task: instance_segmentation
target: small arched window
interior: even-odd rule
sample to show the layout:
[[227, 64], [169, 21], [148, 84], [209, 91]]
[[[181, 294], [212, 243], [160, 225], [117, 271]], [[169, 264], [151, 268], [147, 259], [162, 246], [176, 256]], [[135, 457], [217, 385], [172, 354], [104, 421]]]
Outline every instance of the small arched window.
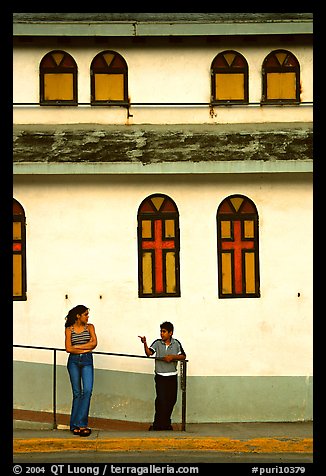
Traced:
[[176, 297], [180, 296], [179, 258], [179, 214], [176, 205], [172, 199], [165, 195], [161, 194], [157, 194], [147, 197], [141, 204], [138, 211], [138, 258], [139, 280], [139, 297]]
[[17, 200], [13, 199], [13, 300], [26, 300], [26, 241], [25, 226], [26, 228], [25, 213], [23, 208]]
[[128, 73], [126, 61], [124, 59], [121, 55], [113, 51], [107, 50], [96, 55], [91, 64], [91, 104], [100, 104], [114, 102], [128, 102]]
[[41, 61], [40, 66], [40, 103], [44, 105], [52, 105], [56, 104], [65, 105], [77, 105], [77, 66], [75, 61], [72, 56], [64, 51], [58, 50], [54, 50], [45, 55]]
[[227, 50], [218, 54], [214, 59], [211, 66], [211, 94], [213, 103], [248, 103], [248, 65], [246, 59], [238, 52], [231, 50]]
[[217, 216], [217, 233], [219, 292], [219, 298], [252, 297], [260, 297], [259, 272], [258, 226], [258, 214], [254, 203], [248, 198], [242, 195], [233, 195], [224, 199], [218, 207]]
[[271, 52], [265, 59], [262, 66], [263, 93], [262, 102], [265, 103], [287, 103], [300, 102], [300, 66], [296, 57], [290, 52], [286, 50], [280, 49]]

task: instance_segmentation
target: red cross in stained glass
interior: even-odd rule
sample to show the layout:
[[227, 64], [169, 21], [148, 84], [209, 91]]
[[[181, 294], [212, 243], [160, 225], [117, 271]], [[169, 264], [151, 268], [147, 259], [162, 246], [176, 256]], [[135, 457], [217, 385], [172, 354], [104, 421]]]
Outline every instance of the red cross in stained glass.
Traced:
[[233, 221], [234, 237], [234, 241], [222, 241], [222, 250], [234, 250], [234, 262], [235, 284], [235, 294], [242, 294], [242, 250], [247, 249], [254, 249], [254, 242], [246, 240], [247, 241], [242, 241], [241, 236], [241, 221]]
[[162, 233], [162, 220], [154, 220], [154, 241], [142, 241], [142, 249], [154, 250], [155, 256], [155, 292], [158, 293], [163, 292], [163, 249], [171, 249], [175, 248], [175, 244], [174, 240], [163, 240]]

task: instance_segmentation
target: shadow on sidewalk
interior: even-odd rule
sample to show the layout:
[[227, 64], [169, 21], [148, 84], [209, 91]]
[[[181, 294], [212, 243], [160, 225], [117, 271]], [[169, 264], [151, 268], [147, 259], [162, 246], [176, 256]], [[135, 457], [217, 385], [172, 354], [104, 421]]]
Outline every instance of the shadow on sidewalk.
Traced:
[[[113, 420], [93, 417], [89, 417], [89, 426], [94, 429], [110, 431], [147, 431], [152, 422], [133, 422], [121, 420]], [[53, 424], [53, 412], [42, 412], [26, 410], [14, 409], [13, 412], [13, 420], [18, 420]], [[58, 413], [56, 415], [56, 424], [69, 426], [70, 415]], [[173, 428], [177, 431], [181, 431], [182, 427], [181, 423], [173, 423]]]

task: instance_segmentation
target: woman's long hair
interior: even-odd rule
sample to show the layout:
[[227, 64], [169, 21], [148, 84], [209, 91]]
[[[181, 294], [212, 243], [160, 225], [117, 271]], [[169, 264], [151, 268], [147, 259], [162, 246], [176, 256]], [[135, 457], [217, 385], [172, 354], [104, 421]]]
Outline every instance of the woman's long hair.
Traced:
[[77, 314], [83, 314], [86, 310], [90, 309], [83, 305], [77, 305], [69, 311], [65, 319], [66, 319], [65, 328], [70, 327], [76, 322], [77, 318]]

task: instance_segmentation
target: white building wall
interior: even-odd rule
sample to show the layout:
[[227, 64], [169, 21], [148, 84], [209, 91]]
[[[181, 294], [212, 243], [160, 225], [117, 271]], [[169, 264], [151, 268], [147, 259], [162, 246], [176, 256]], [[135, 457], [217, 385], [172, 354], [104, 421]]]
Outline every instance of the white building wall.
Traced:
[[[91, 308], [90, 321], [95, 324], [99, 343], [96, 351], [143, 354], [143, 348], [137, 336], [145, 334], [150, 342], [159, 336], [159, 324], [167, 318], [175, 324], [175, 337], [180, 339], [187, 353], [190, 391], [188, 421], [279, 421], [312, 418], [310, 394], [312, 369], [312, 187], [310, 174], [188, 174], [126, 175], [15, 175], [14, 180], [14, 196], [25, 209], [27, 225], [27, 301], [14, 301], [14, 344], [64, 348], [64, 318], [70, 308], [81, 303]], [[78, 102], [90, 102], [90, 64], [95, 55], [104, 50], [111, 49], [121, 54], [128, 64], [128, 89], [131, 103], [146, 102], [210, 103], [210, 64], [218, 53], [233, 48], [246, 58], [249, 68], [249, 106], [208, 107], [131, 106], [129, 118], [125, 108], [84, 106], [70, 107], [14, 106], [14, 124], [75, 124], [112, 124], [211, 124], [213, 128], [225, 123], [278, 123], [281, 131], [283, 123], [312, 122], [312, 50], [308, 41], [297, 37], [286, 44], [276, 35], [251, 41], [222, 37], [216, 44], [203, 38], [183, 38], [181, 43], [170, 42], [168, 38], [152, 38], [137, 44], [128, 38], [108, 38], [101, 43], [92, 39], [73, 40], [67, 45], [52, 39], [33, 39], [31, 43], [15, 43], [13, 58], [14, 73], [13, 103], [39, 103], [39, 64], [44, 55], [54, 49], [62, 49], [73, 55], [78, 67]], [[154, 193], [165, 193], [176, 202], [180, 215], [180, 264], [181, 298], [144, 299], [138, 298], [137, 213], [141, 200]], [[236, 193], [247, 195], [255, 203], [259, 216], [260, 276], [261, 298], [218, 299], [216, 211], [223, 198]], [[143, 378], [133, 382], [133, 390], [142, 394], [142, 385], [153, 372], [153, 363], [148, 359], [132, 359], [94, 355], [94, 362], [98, 377], [92, 401], [94, 416], [148, 420], [152, 402], [139, 403], [126, 388], [131, 410], [112, 410], [122, 405], [125, 395], [115, 396], [106, 380], [121, 382], [118, 371], [143, 374]], [[260, 106], [262, 85], [261, 70], [263, 60], [271, 51], [280, 48], [288, 49], [298, 58], [301, 72], [301, 102], [299, 106]], [[51, 372], [52, 354], [46, 351], [14, 348], [14, 359], [17, 364], [17, 407], [47, 411], [51, 408], [50, 396], [44, 404], [35, 399], [35, 389], [42, 385], [39, 376]], [[57, 358], [63, 391], [57, 390], [61, 398], [67, 398], [60, 411], [69, 412], [69, 384], [65, 369], [67, 354], [59, 351]], [[27, 386], [20, 380], [26, 369]], [[36, 367], [28, 367], [28, 362], [36, 362]]]
[[[150, 342], [159, 336], [159, 324], [166, 319], [175, 323], [175, 335], [183, 344], [189, 359], [188, 375], [197, 376], [291, 376], [312, 374], [312, 277], [311, 273], [312, 251], [312, 195], [310, 179], [300, 175], [291, 178], [286, 174], [250, 176], [208, 176], [88, 176], [84, 177], [42, 176], [15, 177], [14, 196], [25, 208], [27, 223], [27, 302], [14, 302], [14, 344], [64, 348], [64, 318], [70, 308], [81, 303], [91, 308], [90, 321], [95, 324], [99, 342], [97, 351], [142, 354], [143, 349], [137, 335], [146, 335]], [[216, 211], [219, 204], [225, 197], [234, 193], [244, 194], [254, 201], [258, 209], [259, 221], [261, 297], [253, 299], [219, 299], [217, 293]], [[177, 204], [180, 215], [180, 260], [181, 298], [146, 299], [138, 298], [137, 237], [137, 208], [145, 197], [156, 192], [169, 195]], [[152, 373], [153, 369], [143, 360], [96, 356], [97, 368]], [[52, 356], [44, 352], [14, 349], [15, 360], [51, 362]], [[60, 352], [59, 363], [65, 364], [66, 354]]]
[[131, 103], [165, 102], [190, 103], [209, 103], [211, 91], [210, 67], [215, 56], [224, 50], [233, 49], [242, 54], [247, 60], [249, 69], [249, 102], [255, 104], [247, 106], [215, 107], [213, 111], [207, 106], [173, 108], [164, 106], [131, 106], [130, 111], [131, 117], [127, 117], [127, 109], [118, 107], [65, 106], [59, 107], [22, 106], [14, 109], [14, 123], [19, 124], [66, 124], [70, 123], [127, 124], [199, 124], [281, 122], [303, 122], [312, 120], [312, 106], [306, 105], [281, 107], [277, 106], [260, 106], [262, 91], [261, 67], [265, 57], [273, 50], [280, 48], [287, 49], [295, 55], [300, 63], [302, 92], [301, 102], [312, 102], [313, 95], [312, 66], [312, 54], [311, 47], [304, 44], [286, 43], [273, 38], [269, 40], [258, 40], [254, 43], [237, 41], [230, 39], [214, 44], [201, 40], [184, 39], [182, 43], [171, 43], [167, 39], [151, 41], [140, 45], [134, 44], [129, 40], [111, 39], [99, 46], [91, 43], [79, 45], [74, 44], [62, 46], [49, 41], [43, 45], [15, 47], [13, 59], [14, 71], [13, 96], [14, 103], [39, 103], [39, 64], [44, 55], [54, 49], [62, 49], [72, 55], [78, 66], [78, 101], [82, 103], [90, 103], [90, 65], [93, 58], [100, 52], [106, 49], [111, 49], [121, 54], [126, 60], [128, 67], [128, 89]]

